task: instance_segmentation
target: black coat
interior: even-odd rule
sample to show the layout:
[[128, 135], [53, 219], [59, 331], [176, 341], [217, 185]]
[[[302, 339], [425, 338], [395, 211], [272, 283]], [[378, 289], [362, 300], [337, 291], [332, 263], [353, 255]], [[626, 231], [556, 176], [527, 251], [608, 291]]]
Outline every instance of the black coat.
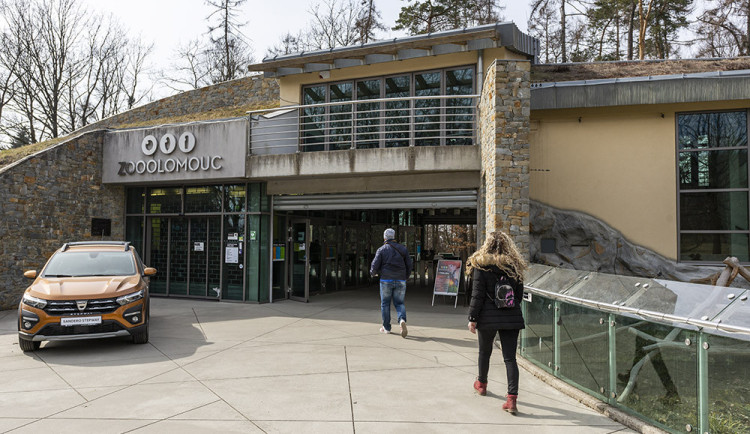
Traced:
[[469, 314], [469, 320], [477, 322], [477, 328], [482, 330], [521, 329], [525, 328], [524, 319], [520, 308], [523, 295], [523, 283], [506, 276], [514, 288], [514, 297], [517, 302], [515, 308], [498, 309], [493, 301], [495, 285], [498, 279], [498, 274], [504, 274], [495, 264], [483, 267], [485, 269], [474, 268], [472, 275], [472, 290]]
[[389, 240], [377, 250], [375, 257], [371, 264], [370, 272], [371, 276], [379, 275], [381, 280], [407, 280], [411, 274], [413, 264], [406, 247], [392, 240]]

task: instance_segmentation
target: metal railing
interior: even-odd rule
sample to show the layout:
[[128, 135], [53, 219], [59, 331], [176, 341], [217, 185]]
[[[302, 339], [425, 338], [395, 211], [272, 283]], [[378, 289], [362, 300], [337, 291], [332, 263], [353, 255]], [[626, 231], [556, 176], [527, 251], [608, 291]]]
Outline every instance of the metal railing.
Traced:
[[303, 152], [419, 146], [473, 145], [476, 139], [476, 119], [478, 95], [433, 95], [417, 97], [384, 98], [283, 107], [275, 110], [258, 110], [247, 112], [251, 117], [251, 153], [256, 154], [279, 154]]

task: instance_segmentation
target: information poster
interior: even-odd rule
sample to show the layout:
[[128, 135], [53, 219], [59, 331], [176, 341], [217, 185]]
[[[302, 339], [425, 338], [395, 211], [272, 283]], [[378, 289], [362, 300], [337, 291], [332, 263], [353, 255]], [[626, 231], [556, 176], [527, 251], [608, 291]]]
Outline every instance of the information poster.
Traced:
[[462, 260], [439, 260], [437, 266], [434, 288], [434, 294], [439, 295], [446, 295], [457, 296], [459, 291], [459, 284], [460, 284]]
[[239, 246], [235, 245], [228, 245], [225, 249], [225, 263], [230, 264], [237, 264], [239, 261]]

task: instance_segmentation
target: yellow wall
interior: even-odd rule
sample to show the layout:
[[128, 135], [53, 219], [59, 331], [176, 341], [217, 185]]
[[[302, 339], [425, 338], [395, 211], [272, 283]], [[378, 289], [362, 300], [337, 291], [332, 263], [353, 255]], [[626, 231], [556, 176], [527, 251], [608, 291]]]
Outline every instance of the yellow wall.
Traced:
[[[335, 82], [345, 80], [396, 74], [406, 72], [420, 71], [466, 65], [473, 65], [477, 63], [478, 51], [465, 52], [417, 58], [399, 61], [378, 63], [369, 65], [330, 70], [330, 78], [321, 79], [318, 72], [290, 75], [279, 78], [281, 106], [299, 105], [302, 86], [311, 84]], [[527, 59], [523, 55], [508, 51], [504, 48], [495, 48], [493, 49], [485, 49], [483, 53], [485, 69], [494, 59]]]
[[677, 213], [676, 134], [675, 113], [685, 111], [714, 110], [750, 107], [750, 101], [746, 101], [585, 109], [547, 110], [532, 111], [530, 139], [530, 198], [557, 208], [580, 211], [600, 219], [619, 231], [630, 241], [653, 250], [673, 260], [677, 259]]

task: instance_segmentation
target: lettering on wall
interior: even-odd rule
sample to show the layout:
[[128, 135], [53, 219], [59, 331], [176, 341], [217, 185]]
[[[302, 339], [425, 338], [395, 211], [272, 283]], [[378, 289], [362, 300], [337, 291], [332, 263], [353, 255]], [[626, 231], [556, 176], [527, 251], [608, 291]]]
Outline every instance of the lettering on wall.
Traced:
[[196, 149], [196, 138], [191, 132], [183, 132], [178, 139], [172, 134], [164, 134], [159, 141], [152, 135], [145, 136], [141, 144], [141, 152], [146, 158], [134, 161], [119, 161], [118, 176], [124, 176], [150, 174], [221, 171], [223, 157], [218, 155], [190, 155]]

